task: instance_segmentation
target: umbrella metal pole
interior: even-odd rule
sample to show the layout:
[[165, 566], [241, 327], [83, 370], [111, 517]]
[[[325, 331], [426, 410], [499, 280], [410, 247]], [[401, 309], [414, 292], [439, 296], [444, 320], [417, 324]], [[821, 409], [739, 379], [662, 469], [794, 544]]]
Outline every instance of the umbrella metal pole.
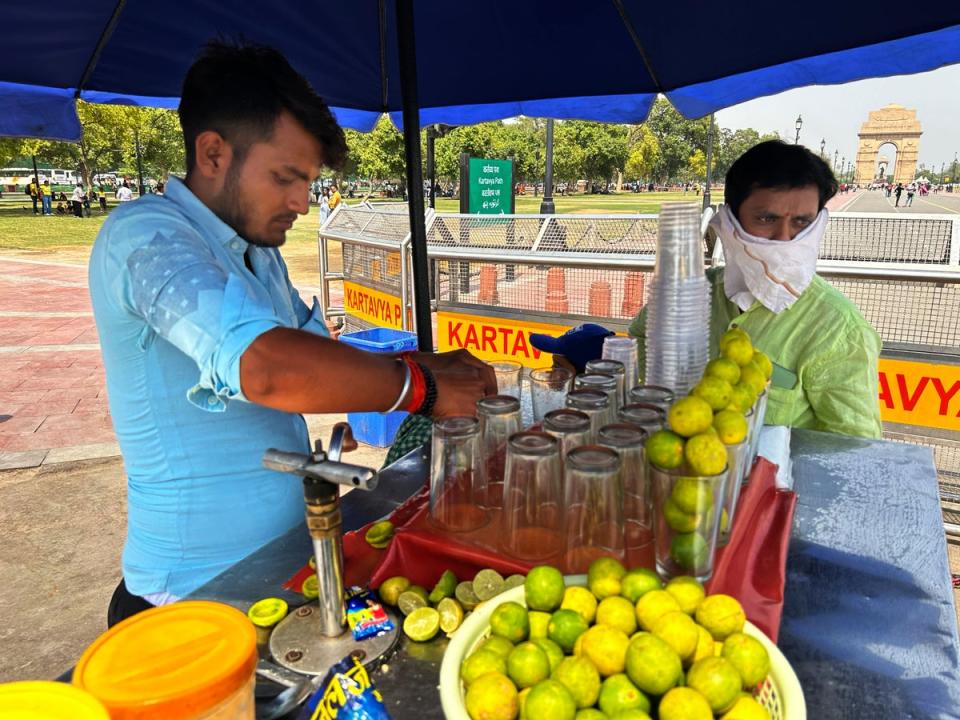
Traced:
[[432, 320], [430, 308], [428, 259], [427, 255], [420, 142], [419, 103], [418, 97], [413, 8], [413, 0], [397, 0], [396, 5], [401, 94], [407, 182], [409, 197], [408, 205], [411, 234], [414, 310], [419, 351], [433, 352]]

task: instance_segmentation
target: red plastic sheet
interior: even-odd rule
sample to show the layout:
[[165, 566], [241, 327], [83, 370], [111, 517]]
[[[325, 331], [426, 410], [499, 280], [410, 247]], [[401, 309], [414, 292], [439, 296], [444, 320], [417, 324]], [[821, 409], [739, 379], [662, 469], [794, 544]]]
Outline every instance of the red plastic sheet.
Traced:
[[[776, 642], [782, 611], [786, 558], [796, 497], [794, 493], [775, 489], [777, 466], [759, 457], [739, 500], [734, 529], [728, 545], [718, 551], [713, 578], [707, 584], [708, 592], [730, 594], [740, 600], [749, 619]], [[363, 538], [369, 525], [344, 535], [345, 578], [348, 585], [368, 585], [375, 588], [392, 575], [403, 575], [430, 589], [445, 569], [450, 569], [460, 578], [471, 578], [482, 568], [494, 568], [502, 574], [524, 573], [537, 563], [528, 563], [503, 556], [495, 550], [498, 538], [496, 524], [469, 534], [453, 536], [432, 526], [428, 511], [429, 497], [425, 487], [389, 516], [395, 527], [395, 536], [386, 550], [372, 549]], [[297, 592], [312, 570], [306, 566], [283, 586]], [[652, 553], [644, 561], [627, 563], [653, 567]]]

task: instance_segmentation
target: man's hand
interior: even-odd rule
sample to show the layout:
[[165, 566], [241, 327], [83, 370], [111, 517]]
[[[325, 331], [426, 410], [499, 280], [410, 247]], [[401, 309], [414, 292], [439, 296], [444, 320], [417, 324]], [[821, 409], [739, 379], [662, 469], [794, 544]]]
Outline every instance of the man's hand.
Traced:
[[325, 324], [328, 331], [331, 339], [337, 340], [342, 332], [343, 326], [331, 320], [324, 320]]
[[433, 372], [437, 387], [437, 399], [431, 415], [436, 418], [455, 416], [477, 416], [476, 401], [489, 394], [484, 381], [475, 373], [437, 370]]
[[440, 373], [465, 374], [471, 377], [477, 377], [482, 381], [484, 393], [477, 398], [498, 393], [495, 371], [492, 367], [475, 357], [466, 350], [462, 349], [442, 353], [432, 353], [416, 352], [412, 354], [412, 359], [426, 366], [436, 375]]

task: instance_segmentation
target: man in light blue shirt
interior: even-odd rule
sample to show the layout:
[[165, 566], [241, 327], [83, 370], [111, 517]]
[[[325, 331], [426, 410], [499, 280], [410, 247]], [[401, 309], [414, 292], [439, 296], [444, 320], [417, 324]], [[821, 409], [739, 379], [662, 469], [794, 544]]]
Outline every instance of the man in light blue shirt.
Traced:
[[[491, 369], [469, 355], [418, 353], [406, 360], [359, 351], [331, 340], [316, 302], [308, 308], [293, 287], [278, 249], [297, 216], [308, 211], [308, 190], [323, 165], [341, 167], [347, 151], [343, 133], [321, 99], [277, 51], [259, 46], [235, 47], [211, 43], [187, 73], [179, 110], [186, 148], [187, 179], [170, 179], [164, 196], [149, 195], [115, 210], [98, 235], [89, 264], [90, 290], [103, 354], [111, 413], [128, 475], [128, 534], [123, 556], [123, 579], [110, 604], [110, 625], [140, 610], [183, 597], [264, 544], [302, 522], [304, 507], [297, 478], [263, 469], [260, 460], [268, 447], [308, 453], [309, 438], [301, 412], [383, 411], [395, 405], [435, 415], [473, 414], [475, 400], [497, 389]], [[411, 371], [431, 392], [410, 383]]]

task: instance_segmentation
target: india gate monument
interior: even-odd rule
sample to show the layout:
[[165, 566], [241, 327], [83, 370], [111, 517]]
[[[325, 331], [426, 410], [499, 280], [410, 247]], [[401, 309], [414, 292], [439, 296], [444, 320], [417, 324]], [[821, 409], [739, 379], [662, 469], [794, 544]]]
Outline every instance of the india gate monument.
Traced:
[[896, 149], [893, 182], [907, 184], [913, 181], [916, 173], [920, 136], [922, 132], [916, 111], [897, 104], [890, 104], [878, 110], [869, 112], [869, 118], [862, 126], [858, 134], [859, 140], [856, 162], [855, 184], [868, 184], [879, 177], [878, 168], [882, 161], [884, 177], [887, 173], [888, 158], [878, 158], [880, 146], [891, 143]]

